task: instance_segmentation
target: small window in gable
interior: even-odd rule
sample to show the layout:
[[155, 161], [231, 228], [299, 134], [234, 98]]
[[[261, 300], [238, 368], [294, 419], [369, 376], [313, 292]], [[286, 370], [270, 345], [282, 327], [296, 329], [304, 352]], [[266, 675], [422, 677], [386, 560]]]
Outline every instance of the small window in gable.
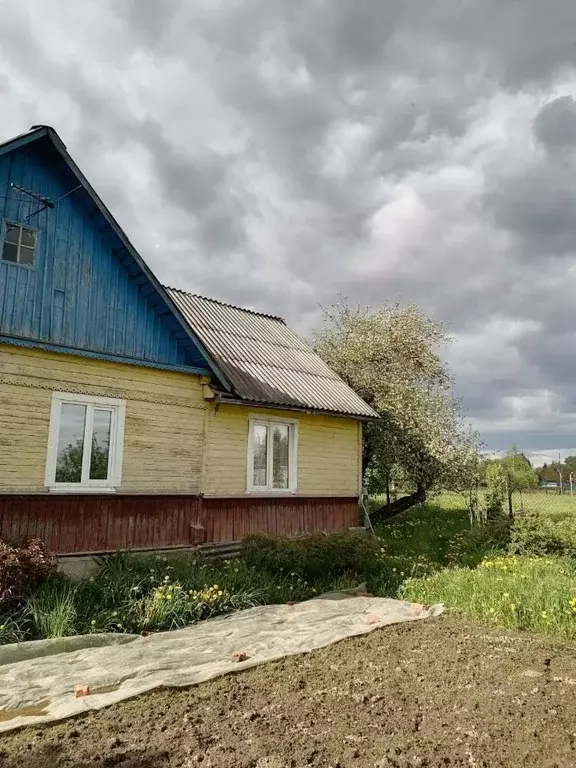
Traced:
[[3, 261], [26, 266], [33, 266], [34, 260], [37, 236], [37, 231], [33, 229], [17, 224], [6, 222], [5, 227], [4, 238], [1, 257]]

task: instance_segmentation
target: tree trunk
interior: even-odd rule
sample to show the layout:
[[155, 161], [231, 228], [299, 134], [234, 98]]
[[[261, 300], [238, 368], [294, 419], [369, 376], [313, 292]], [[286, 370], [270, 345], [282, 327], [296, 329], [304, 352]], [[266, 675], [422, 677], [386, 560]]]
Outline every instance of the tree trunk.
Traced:
[[377, 524], [386, 521], [403, 512], [415, 505], [426, 501], [426, 493], [424, 487], [419, 485], [414, 493], [408, 496], [403, 497], [376, 509], [370, 516], [371, 522]]
[[386, 480], [386, 506], [390, 506], [391, 501], [390, 490], [390, 479], [389, 475], [387, 475]]

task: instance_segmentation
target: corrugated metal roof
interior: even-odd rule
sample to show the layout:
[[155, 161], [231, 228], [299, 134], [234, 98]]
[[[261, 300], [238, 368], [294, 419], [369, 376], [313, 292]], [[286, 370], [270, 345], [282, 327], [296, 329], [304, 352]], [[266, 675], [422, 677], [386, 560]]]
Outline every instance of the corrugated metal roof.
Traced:
[[166, 291], [200, 340], [232, 385], [238, 398], [256, 403], [303, 408], [367, 417], [378, 416], [357, 394], [340, 379], [308, 345], [279, 318], [225, 304], [221, 302], [167, 287]]

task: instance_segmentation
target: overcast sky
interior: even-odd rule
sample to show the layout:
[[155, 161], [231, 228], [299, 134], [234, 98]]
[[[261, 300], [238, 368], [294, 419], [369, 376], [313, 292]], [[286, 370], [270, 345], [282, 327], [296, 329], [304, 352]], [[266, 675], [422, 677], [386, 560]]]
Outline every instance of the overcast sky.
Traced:
[[413, 300], [450, 327], [457, 340], [449, 357], [466, 411], [491, 449], [504, 449], [513, 441], [541, 462], [547, 453], [576, 451], [576, 4], [573, 0], [405, 0], [385, 3], [372, 0], [67, 0], [0, 0], [0, 140], [40, 123], [51, 124], [162, 282], [283, 316], [305, 335], [319, 322], [318, 304], [328, 304], [340, 293], [375, 306], [387, 299]]

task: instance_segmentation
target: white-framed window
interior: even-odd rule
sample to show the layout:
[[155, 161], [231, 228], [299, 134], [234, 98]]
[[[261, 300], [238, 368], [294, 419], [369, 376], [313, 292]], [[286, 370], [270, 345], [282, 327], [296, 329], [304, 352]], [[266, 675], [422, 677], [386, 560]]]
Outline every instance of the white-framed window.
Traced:
[[252, 416], [249, 420], [247, 475], [247, 492], [252, 493], [295, 493], [297, 488], [297, 458], [298, 424], [297, 420], [276, 418], [268, 419]]
[[36, 229], [7, 221], [5, 222], [3, 243], [1, 255], [2, 260], [12, 263], [30, 267], [34, 266], [34, 260], [37, 237], [38, 233]]
[[52, 400], [45, 482], [52, 491], [114, 491], [121, 483], [125, 411], [125, 400], [59, 392], [54, 392]]

